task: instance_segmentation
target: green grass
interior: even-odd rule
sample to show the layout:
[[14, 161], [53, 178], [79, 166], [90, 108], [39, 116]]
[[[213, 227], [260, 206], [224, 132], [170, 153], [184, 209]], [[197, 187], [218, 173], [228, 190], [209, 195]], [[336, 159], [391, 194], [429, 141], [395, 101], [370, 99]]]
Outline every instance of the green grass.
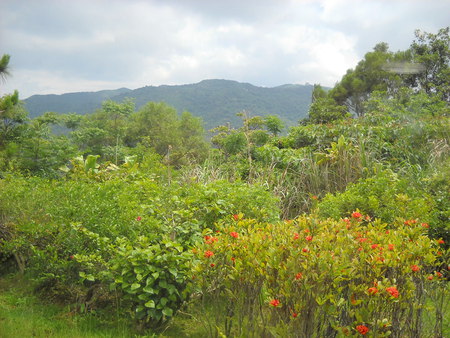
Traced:
[[5, 276], [0, 278], [0, 338], [45, 337], [62, 337], [67, 338], [90, 337], [133, 337], [132, 330], [126, 323], [118, 321], [111, 322], [103, 320], [94, 314], [75, 314], [70, 307], [47, 303], [37, 297], [30, 288], [30, 284], [27, 280], [18, 274]]

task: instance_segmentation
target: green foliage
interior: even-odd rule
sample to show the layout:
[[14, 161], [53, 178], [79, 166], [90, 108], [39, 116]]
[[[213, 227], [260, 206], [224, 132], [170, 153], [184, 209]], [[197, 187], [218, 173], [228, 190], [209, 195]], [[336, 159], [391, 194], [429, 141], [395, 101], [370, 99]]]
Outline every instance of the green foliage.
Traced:
[[338, 105], [333, 101], [335, 100], [328, 98], [318, 98], [311, 104], [309, 112], [309, 121], [313, 123], [330, 123], [337, 120], [343, 119], [351, 115], [347, 112], [347, 107]]
[[[205, 232], [204, 244], [197, 247], [198, 264], [195, 270], [196, 282], [203, 299], [196, 304], [209, 304], [201, 310], [210, 312], [210, 316], [203, 316], [204, 325], [210, 328], [210, 336], [221, 333], [228, 336], [262, 335], [266, 332], [276, 332], [283, 336], [295, 336], [299, 331], [306, 336], [333, 336], [339, 333], [356, 334], [359, 324], [368, 327], [371, 335], [379, 337], [393, 335], [418, 336], [422, 334], [422, 309], [425, 294], [437, 287], [444, 293], [443, 270], [435, 271], [435, 263], [441, 249], [438, 243], [429, 239], [420, 224], [405, 226], [397, 223], [396, 230], [386, 231], [387, 225], [378, 221], [364, 222], [362, 214], [351, 220], [322, 220], [311, 216], [276, 224], [260, 223], [238, 217], [232, 222], [223, 223], [219, 233]], [[441, 310], [441, 304], [435, 303], [431, 308]], [[438, 327], [434, 334], [440, 334]]]
[[359, 210], [363, 213], [387, 223], [393, 223], [397, 218], [412, 219], [419, 220], [426, 223], [431, 222], [433, 210], [433, 201], [429, 195], [413, 186], [409, 185], [407, 180], [401, 179], [391, 171], [386, 170], [379, 172], [374, 176], [366, 179], [362, 179], [356, 183], [350, 184], [344, 192], [340, 193], [326, 195], [318, 205], [319, 214], [323, 217], [332, 217], [336, 219], [348, 216], [355, 210]]

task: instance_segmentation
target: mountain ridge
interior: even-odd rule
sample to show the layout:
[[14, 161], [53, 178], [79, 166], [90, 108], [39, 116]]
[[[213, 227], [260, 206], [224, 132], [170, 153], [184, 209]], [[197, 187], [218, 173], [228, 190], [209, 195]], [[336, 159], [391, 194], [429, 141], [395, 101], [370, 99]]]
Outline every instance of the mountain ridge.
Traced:
[[95, 92], [79, 92], [59, 94], [34, 95], [24, 100], [25, 107], [33, 118], [47, 112], [89, 114], [101, 107], [101, 103], [106, 100], [111, 100], [119, 102], [127, 98], [134, 98], [137, 110], [149, 101], [164, 102], [175, 108], [178, 112], [189, 111], [195, 116], [202, 117], [207, 129], [229, 122], [233, 125], [239, 125], [239, 119], [235, 114], [245, 109], [252, 115], [278, 115], [289, 126], [296, 125], [298, 120], [306, 116], [311, 99], [313, 85], [287, 84], [274, 87], [261, 87], [248, 83], [242, 83], [234, 80], [216, 79], [207, 79], [193, 84], [146, 86], [135, 89], [121, 88], [113, 90], [103, 90]]

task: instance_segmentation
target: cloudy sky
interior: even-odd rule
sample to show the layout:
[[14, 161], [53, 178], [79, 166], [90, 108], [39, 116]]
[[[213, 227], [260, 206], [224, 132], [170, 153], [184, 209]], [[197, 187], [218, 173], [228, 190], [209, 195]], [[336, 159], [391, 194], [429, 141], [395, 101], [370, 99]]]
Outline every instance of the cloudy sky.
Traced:
[[378, 42], [387, 42], [393, 51], [406, 49], [414, 38], [414, 30], [419, 29], [434, 33], [450, 24], [450, 0], [256, 0], [59, 0], [0, 0], [0, 55], [11, 54], [11, 75], [6, 82], [0, 82], [0, 96], [17, 88], [23, 99], [34, 94], [61, 93], [79, 91], [92, 91], [125, 87], [133, 89], [148, 85], [196, 83], [204, 79], [221, 78], [271, 87], [289, 83], [320, 83], [331, 87], [347, 70], [352, 67]]

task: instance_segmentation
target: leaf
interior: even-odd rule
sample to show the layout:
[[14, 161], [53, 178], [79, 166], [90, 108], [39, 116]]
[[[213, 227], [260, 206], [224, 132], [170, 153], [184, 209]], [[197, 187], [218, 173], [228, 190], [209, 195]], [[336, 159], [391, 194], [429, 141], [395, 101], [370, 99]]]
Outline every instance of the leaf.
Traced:
[[140, 288], [141, 285], [138, 283], [133, 283], [131, 286], [131, 290], [135, 290], [139, 288]]
[[151, 308], [155, 308], [155, 302], [152, 300], [150, 300], [144, 304], [146, 306], [144, 307]]
[[162, 311], [162, 312], [165, 316], [170, 317], [173, 315], [173, 310], [170, 308], [164, 308]]

